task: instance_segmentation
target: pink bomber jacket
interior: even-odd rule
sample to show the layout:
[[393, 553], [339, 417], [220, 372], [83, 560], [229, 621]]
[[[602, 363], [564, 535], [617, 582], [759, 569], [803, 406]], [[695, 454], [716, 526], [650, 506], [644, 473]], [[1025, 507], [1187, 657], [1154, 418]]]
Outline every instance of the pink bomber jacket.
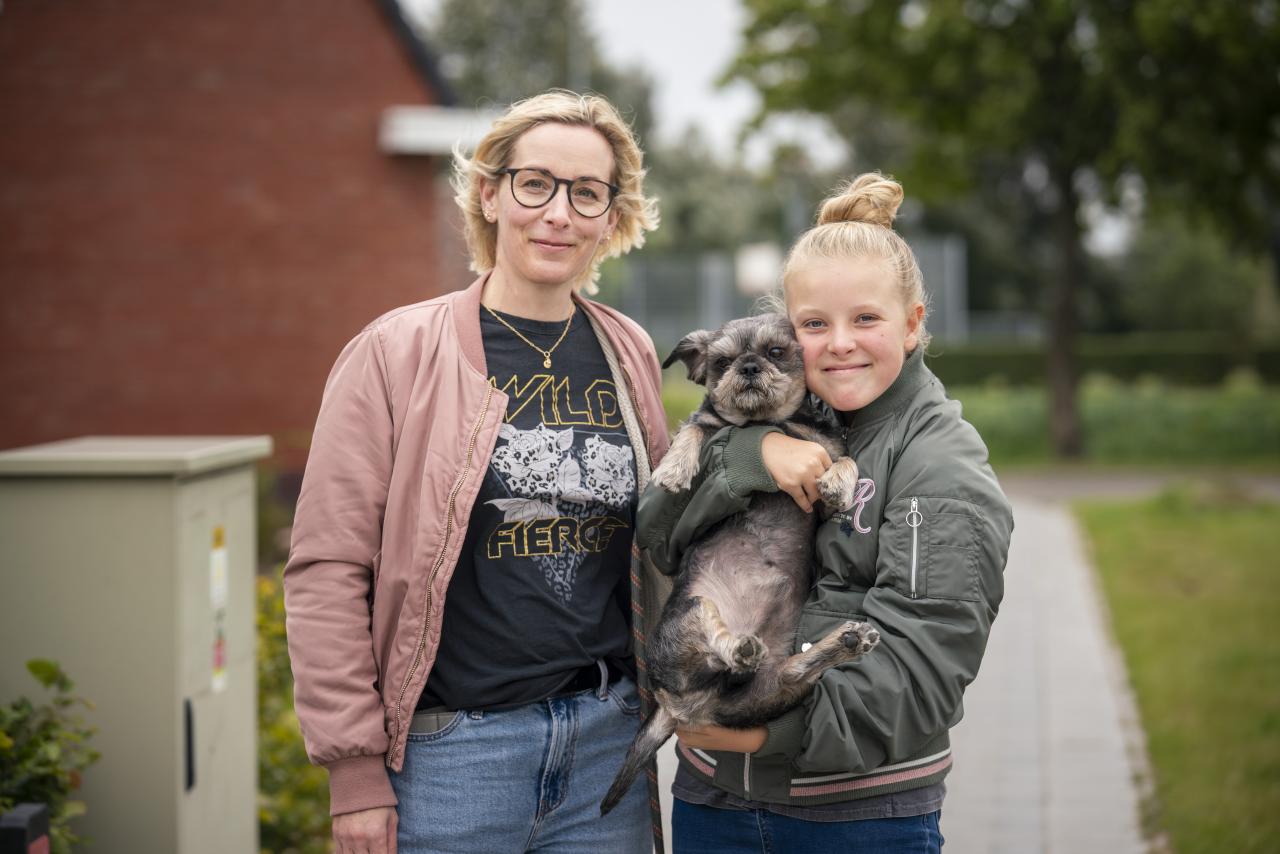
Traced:
[[[332, 815], [396, 804], [387, 770], [400, 770], [409, 722], [436, 655], [447, 591], [474, 501], [506, 411], [507, 396], [488, 383], [479, 318], [484, 275], [465, 290], [389, 312], [364, 328], [340, 353], [325, 388], [299, 498], [284, 581], [288, 643], [295, 683], [295, 705], [309, 757], [329, 771]], [[660, 395], [660, 371], [650, 338], [636, 323], [606, 306], [574, 297], [596, 331], [621, 391], [619, 405], [635, 448], [640, 490], [666, 449], [669, 440]], [[637, 658], [643, 678], [643, 641], [647, 620], [655, 620], [670, 583], [632, 559], [632, 590]]]

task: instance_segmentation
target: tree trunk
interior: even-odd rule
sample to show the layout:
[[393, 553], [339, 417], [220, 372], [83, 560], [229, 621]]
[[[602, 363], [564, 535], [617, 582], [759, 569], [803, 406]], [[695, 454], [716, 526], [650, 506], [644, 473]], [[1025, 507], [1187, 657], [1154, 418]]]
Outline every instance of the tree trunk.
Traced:
[[1060, 205], [1054, 217], [1054, 225], [1059, 257], [1059, 268], [1051, 283], [1048, 351], [1046, 363], [1050, 399], [1049, 426], [1053, 453], [1060, 458], [1076, 458], [1082, 455], [1083, 447], [1077, 397], [1078, 374], [1076, 352], [1078, 325], [1077, 295], [1084, 270], [1082, 238], [1077, 215], [1078, 200], [1068, 169], [1065, 175], [1057, 178]]
[[1272, 283], [1280, 292], [1280, 205], [1274, 204], [1269, 196], [1266, 201], [1266, 214], [1268, 226], [1268, 246], [1270, 258], [1272, 265]]

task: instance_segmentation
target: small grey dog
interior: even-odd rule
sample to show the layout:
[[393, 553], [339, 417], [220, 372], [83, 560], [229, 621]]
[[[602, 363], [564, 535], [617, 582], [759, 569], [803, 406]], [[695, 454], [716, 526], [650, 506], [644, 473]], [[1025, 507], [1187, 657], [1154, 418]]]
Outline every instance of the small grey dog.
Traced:
[[[746, 729], [768, 722], [802, 701], [825, 669], [856, 659], [876, 646], [880, 635], [866, 623], [848, 621], [798, 654], [791, 654], [802, 607], [809, 591], [816, 514], [805, 513], [787, 493], [755, 494], [749, 508], [719, 523], [686, 549], [670, 596], [649, 643], [649, 674], [657, 705], [639, 731], [601, 807], [602, 815], [612, 809], [677, 726], [716, 725]], [[835, 461], [818, 483], [825, 511], [846, 510], [853, 504], [858, 468], [808, 402], [801, 350], [787, 318], [774, 314], [732, 320], [715, 332], [697, 331], [683, 338], [663, 366], [682, 358], [692, 380], [708, 387], [703, 404], [683, 423], [651, 481], [670, 493], [690, 488], [696, 476], [701, 449], [706, 439], [726, 425], [777, 424], [787, 435], [821, 443]]]

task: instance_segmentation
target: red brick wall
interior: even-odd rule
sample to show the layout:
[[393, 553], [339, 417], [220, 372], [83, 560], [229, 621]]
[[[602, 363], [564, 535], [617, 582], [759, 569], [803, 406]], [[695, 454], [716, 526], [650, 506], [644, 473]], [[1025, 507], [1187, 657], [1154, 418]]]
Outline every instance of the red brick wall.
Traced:
[[343, 343], [381, 311], [467, 284], [457, 272], [441, 276], [437, 235], [442, 231], [434, 159], [387, 157], [375, 146], [378, 115], [388, 105], [432, 103], [433, 97], [375, 0], [221, 0], [215, 3], [5, 0], [0, 18], [0, 443], [3, 448], [85, 434], [274, 434], [284, 464], [298, 467], [328, 370]]

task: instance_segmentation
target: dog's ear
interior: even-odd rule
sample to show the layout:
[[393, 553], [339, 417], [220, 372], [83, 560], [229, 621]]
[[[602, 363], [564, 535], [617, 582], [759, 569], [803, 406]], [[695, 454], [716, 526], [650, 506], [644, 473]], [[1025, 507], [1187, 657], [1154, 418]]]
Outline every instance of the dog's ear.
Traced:
[[686, 366], [689, 380], [704, 385], [707, 377], [706, 362], [706, 349], [708, 345], [716, 336], [715, 332], [704, 330], [699, 330], [689, 334], [682, 339], [663, 363], [664, 368], [671, 366], [678, 359], [682, 360]]

